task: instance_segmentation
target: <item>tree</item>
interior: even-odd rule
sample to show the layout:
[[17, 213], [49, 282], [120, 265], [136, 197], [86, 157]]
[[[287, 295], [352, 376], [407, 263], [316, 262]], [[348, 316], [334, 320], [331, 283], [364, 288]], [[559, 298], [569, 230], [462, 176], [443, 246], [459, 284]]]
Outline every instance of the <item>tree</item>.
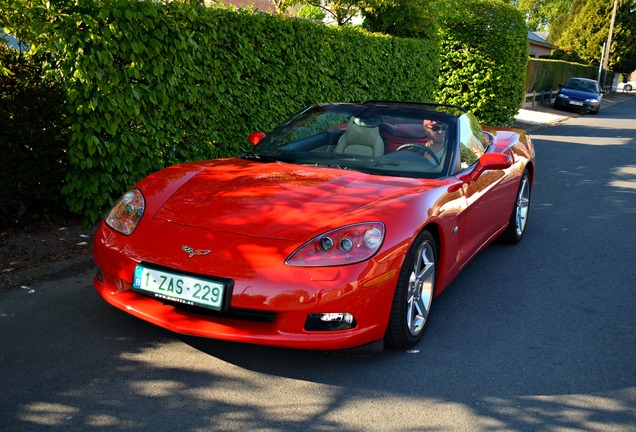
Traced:
[[293, 6], [298, 4], [309, 5], [321, 9], [329, 16], [335, 20], [338, 26], [349, 25], [351, 21], [367, 4], [366, 0], [294, 0], [286, 0], [286, 4], [289, 6]]
[[623, 73], [629, 73], [636, 70], [636, 0], [626, 0], [619, 3], [619, 7], [616, 18], [613, 36], [613, 40], [610, 51], [610, 68], [616, 72]]
[[[607, 40], [609, 31], [613, 2], [605, 0], [578, 0], [573, 3], [571, 10], [558, 21], [559, 25], [567, 22], [568, 26], [562, 32], [559, 38], [555, 42], [560, 48], [561, 52], [556, 54], [562, 58], [571, 59], [578, 58], [587, 64], [596, 65], [600, 64], [603, 45]], [[636, 69], [636, 0], [619, 0], [613, 36], [613, 42], [610, 50], [609, 67], [616, 72], [629, 72]]]
[[324, 10], [310, 5], [303, 5], [299, 10], [297, 14], [298, 18], [317, 20], [321, 21], [325, 18], [326, 14]]
[[510, 0], [510, 3], [522, 12], [526, 17], [526, 21], [530, 30], [535, 31], [546, 31], [552, 22], [561, 15], [568, 12], [574, 0]]
[[380, 32], [400, 37], [409, 37], [427, 39], [433, 39], [437, 37], [437, 0], [369, 0], [368, 6], [362, 10], [362, 14], [365, 19], [363, 25], [367, 30], [375, 32]]
[[576, 16], [581, 10], [587, 1], [588, 0], [574, 0], [568, 9], [557, 15], [550, 23], [548, 30], [549, 30], [548, 41], [554, 44], [556, 44], [561, 38], [566, 29], [568, 29]]

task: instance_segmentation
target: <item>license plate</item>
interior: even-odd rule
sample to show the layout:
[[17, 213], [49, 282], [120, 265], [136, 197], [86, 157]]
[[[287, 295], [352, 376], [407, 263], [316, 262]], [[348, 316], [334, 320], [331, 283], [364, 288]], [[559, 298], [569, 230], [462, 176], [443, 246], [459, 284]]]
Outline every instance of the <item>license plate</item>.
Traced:
[[585, 105], [581, 102], [575, 101], [570, 101], [571, 106], [572, 105], [578, 106], [582, 106]]
[[170, 300], [189, 305], [193, 305], [200, 306], [216, 310], [222, 309], [226, 288], [224, 283], [218, 281], [165, 271], [146, 267], [138, 264], [135, 269], [135, 274], [133, 282], [133, 289], [154, 295], [154, 297], [165, 300]]

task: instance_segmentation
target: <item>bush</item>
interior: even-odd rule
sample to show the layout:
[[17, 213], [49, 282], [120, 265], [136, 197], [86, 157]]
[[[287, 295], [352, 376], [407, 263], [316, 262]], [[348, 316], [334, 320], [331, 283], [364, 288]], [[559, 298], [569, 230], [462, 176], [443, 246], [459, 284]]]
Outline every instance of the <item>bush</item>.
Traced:
[[440, 15], [441, 57], [439, 84], [437, 99], [441, 102], [460, 105], [472, 110], [482, 122], [490, 124], [510, 124], [524, 98], [528, 58], [527, 26], [521, 13], [513, 7], [497, 0], [453, 0], [444, 3], [444, 7]]
[[37, 222], [51, 219], [67, 210], [61, 192], [67, 167], [66, 147], [67, 141], [67, 129], [64, 125], [63, 94], [61, 87], [42, 73], [42, 58], [20, 55], [12, 49], [0, 44], [0, 69], [6, 69], [9, 73], [0, 73], [0, 191], [0, 229], [27, 225]]
[[54, 69], [65, 82], [70, 128], [68, 155], [70, 164], [64, 193], [70, 209], [92, 223], [128, 188], [147, 174], [169, 165], [190, 160], [237, 155], [248, 149], [246, 137], [249, 132], [270, 129], [292, 113], [309, 104], [325, 101], [360, 101], [371, 99], [431, 100], [438, 71], [438, 47], [431, 42], [372, 34], [353, 28], [338, 28], [296, 19], [286, 19], [248, 11], [235, 12], [176, 2], [166, 4], [123, 0], [116, 2], [85, 1], [58, 11], [51, 9], [50, 14], [58, 13], [47, 32]]
[[369, 0], [366, 7], [361, 10], [364, 18], [363, 27], [370, 31], [386, 33], [394, 36], [418, 38], [436, 41], [438, 36], [438, 28], [437, 5], [440, 0], [401, 0], [397, 1], [375, 0]]
[[558, 90], [560, 84], [564, 84], [570, 77], [580, 77], [593, 79], [597, 79], [598, 67], [584, 65], [557, 60], [531, 59], [529, 63], [525, 89], [527, 93], [537, 91], [554, 90]]

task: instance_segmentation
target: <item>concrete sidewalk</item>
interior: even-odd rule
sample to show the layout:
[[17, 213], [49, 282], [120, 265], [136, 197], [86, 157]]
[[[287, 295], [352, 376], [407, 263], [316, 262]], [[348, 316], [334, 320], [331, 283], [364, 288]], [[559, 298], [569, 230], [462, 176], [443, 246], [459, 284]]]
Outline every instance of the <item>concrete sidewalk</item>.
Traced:
[[[568, 111], [555, 109], [551, 106], [543, 105], [538, 105], [532, 108], [520, 109], [516, 117], [514, 126], [525, 130], [529, 132], [535, 131], [564, 122], [571, 118], [583, 115], [590, 115], [579, 111]], [[636, 91], [625, 93], [617, 93], [607, 94], [603, 96], [601, 107], [601, 113], [603, 109], [618, 103], [621, 103], [636, 97]]]

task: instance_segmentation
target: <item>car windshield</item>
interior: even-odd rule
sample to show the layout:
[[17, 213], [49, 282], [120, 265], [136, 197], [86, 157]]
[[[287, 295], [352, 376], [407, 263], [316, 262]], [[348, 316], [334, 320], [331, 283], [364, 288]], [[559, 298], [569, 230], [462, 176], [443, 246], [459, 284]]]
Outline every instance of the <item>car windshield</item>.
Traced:
[[409, 106], [401, 106], [353, 104], [326, 104], [311, 107], [297, 115], [271, 132], [245, 157], [265, 161], [275, 161], [355, 170], [380, 175], [431, 178], [443, 176], [448, 170], [455, 142], [455, 116], [437, 111], [433, 108], [425, 109]]
[[598, 83], [593, 81], [577, 80], [569, 80], [564, 87], [565, 88], [575, 90], [590, 92], [594, 93], [598, 93], [600, 90]]

